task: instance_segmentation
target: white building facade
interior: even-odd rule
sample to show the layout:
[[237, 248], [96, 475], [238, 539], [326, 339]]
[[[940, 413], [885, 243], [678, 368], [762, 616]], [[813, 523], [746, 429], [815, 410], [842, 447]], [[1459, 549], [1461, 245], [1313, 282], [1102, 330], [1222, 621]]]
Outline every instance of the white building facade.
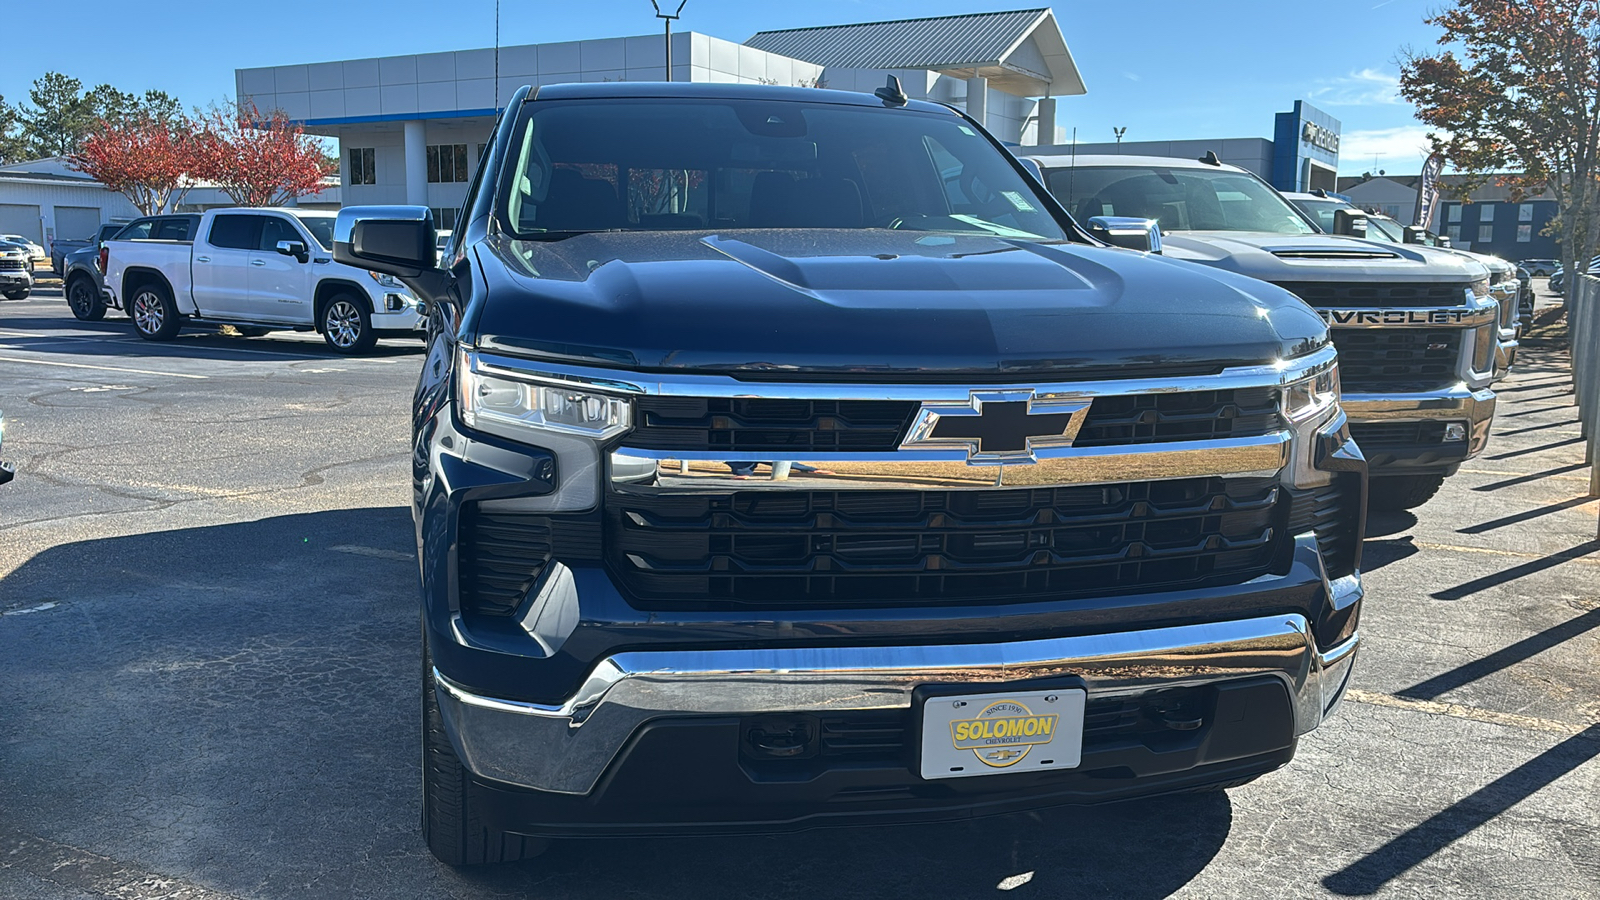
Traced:
[[105, 186], [71, 167], [63, 158], [48, 158], [0, 167], [0, 234], [19, 234], [48, 249], [57, 237], [74, 240], [92, 237], [101, 224], [129, 220], [139, 215], [137, 208], [122, 194], [110, 191]]
[[[666, 47], [661, 34], [487, 49], [236, 70], [237, 95], [265, 111], [281, 109], [310, 133], [334, 137], [339, 141], [341, 200], [345, 205], [402, 204], [431, 207], [438, 227], [451, 229], [498, 113], [518, 88], [562, 83], [666, 80]], [[908, 96], [951, 103], [965, 109], [1007, 142], [1033, 143], [1036, 135], [1056, 135], [1054, 97], [1084, 93], [1084, 87], [1050, 10], [1031, 10], [761, 33], [742, 44], [691, 31], [672, 35], [672, 81], [814, 86], [869, 92], [884, 85], [888, 73], [898, 75]]]

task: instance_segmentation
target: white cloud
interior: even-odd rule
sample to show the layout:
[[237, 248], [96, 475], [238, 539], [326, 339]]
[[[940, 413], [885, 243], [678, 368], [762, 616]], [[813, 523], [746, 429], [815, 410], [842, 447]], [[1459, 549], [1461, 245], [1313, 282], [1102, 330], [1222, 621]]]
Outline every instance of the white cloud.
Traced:
[[1390, 128], [1347, 131], [1341, 135], [1340, 154], [1340, 170], [1345, 174], [1353, 174], [1372, 169], [1385, 169], [1392, 174], [1416, 174], [1431, 150], [1431, 143], [1427, 137], [1429, 130], [1421, 126], [1414, 125]]
[[1398, 105], [1404, 102], [1399, 95], [1399, 77], [1374, 68], [1365, 68], [1342, 77], [1318, 80], [1318, 87], [1309, 92], [1309, 98], [1319, 105], [1334, 106], [1361, 106]]

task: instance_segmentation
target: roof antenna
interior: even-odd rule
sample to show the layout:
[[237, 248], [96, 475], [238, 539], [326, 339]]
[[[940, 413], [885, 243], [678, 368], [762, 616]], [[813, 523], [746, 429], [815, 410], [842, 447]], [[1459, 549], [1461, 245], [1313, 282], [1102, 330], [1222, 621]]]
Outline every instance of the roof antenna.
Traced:
[[900, 81], [897, 76], [889, 75], [885, 86], [878, 88], [873, 94], [888, 104], [898, 106], [906, 104], [909, 99], [903, 90]]
[[1199, 157], [1199, 161], [1208, 165], [1221, 167], [1223, 164], [1214, 150], [1208, 150], [1203, 157]]

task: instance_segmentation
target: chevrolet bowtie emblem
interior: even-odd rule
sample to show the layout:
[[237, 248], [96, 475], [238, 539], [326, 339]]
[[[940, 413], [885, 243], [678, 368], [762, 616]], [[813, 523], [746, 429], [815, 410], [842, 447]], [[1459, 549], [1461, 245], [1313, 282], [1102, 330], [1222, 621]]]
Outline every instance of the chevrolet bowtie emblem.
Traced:
[[1041, 400], [1031, 391], [971, 391], [968, 401], [928, 402], [921, 407], [901, 448], [907, 450], [963, 451], [969, 465], [1026, 465], [1038, 462], [1038, 451], [1070, 447], [1087, 416], [1091, 401], [1086, 399], [1060, 400]]

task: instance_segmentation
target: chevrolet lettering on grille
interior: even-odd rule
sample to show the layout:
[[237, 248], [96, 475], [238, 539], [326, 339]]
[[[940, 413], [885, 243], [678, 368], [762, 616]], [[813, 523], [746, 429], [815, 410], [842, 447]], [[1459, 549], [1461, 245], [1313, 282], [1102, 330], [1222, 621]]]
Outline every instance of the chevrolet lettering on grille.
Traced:
[[915, 417], [901, 448], [909, 450], [960, 450], [966, 453], [968, 465], [1025, 465], [1038, 463], [1037, 451], [1069, 447], [1083, 426], [1091, 404], [1091, 400], [1041, 401], [1030, 391], [973, 391], [966, 402], [925, 402]]
[[1486, 311], [1459, 309], [1319, 309], [1319, 313], [1329, 325], [1455, 325], [1487, 317]]

